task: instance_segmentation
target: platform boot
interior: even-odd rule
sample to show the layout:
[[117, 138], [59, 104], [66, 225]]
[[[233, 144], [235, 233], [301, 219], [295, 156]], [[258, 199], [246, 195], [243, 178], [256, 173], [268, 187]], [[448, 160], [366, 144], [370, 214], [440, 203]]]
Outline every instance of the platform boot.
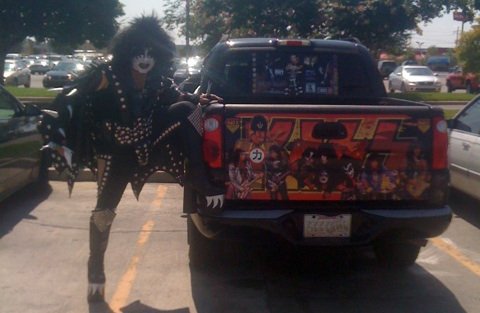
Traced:
[[105, 285], [106, 279], [104, 271], [104, 256], [107, 248], [111, 225], [115, 216], [113, 211], [107, 209], [105, 210], [93, 210], [90, 220], [90, 255], [88, 261], [88, 283], [87, 298], [88, 302], [103, 302], [105, 297]]

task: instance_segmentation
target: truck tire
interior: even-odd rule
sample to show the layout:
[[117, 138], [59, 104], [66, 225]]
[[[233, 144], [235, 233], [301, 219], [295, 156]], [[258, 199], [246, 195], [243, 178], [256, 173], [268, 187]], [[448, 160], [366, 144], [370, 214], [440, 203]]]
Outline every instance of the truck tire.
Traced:
[[446, 84], [447, 88], [447, 92], [450, 93], [454, 91], [453, 86], [452, 86], [450, 81], [447, 81]]
[[395, 90], [392, 85], [391, 81], [389, 81], [388, 85], [388, 89], [390, 93], [394, 93], [395, 91]]
[[385, 267], [392, 268], [401, 269], [406, 268], [414, 264], [419, 254], [421, 247], [417, 244], [406, 241], [393, 241], [383, 240], [375, 243], [374, 248], [375, 255], [380, 265]]
[[221, 242], [219, 242], [207, 238], [200, 233], [196, 227], [190, 215], [187, 218], [187, 232], [189, 248], [189, 254], [190, 266], [196, 268], [207, 268], [215, 263], [213, 262], [217, 260], [220, 253]]
[[41, 150], [41, 157], [38, 176], [36, 182], [37, 186], [41, 188], [48, 187], [49, 185], [49, 174], [50, 158], [49, 153], [48, 155], [47, 150], [43, 150], [42, 152]]
[[24, 87], [26, 88], [30, 88], [31, 86], [31, 78], [29, 75], [27, 82], [25, 82]]
[[473, 89], [470, 81], [467, 81], [466, 84], [466, 92], [469, 94], [473, 94], [474, 92], [474, 90]]

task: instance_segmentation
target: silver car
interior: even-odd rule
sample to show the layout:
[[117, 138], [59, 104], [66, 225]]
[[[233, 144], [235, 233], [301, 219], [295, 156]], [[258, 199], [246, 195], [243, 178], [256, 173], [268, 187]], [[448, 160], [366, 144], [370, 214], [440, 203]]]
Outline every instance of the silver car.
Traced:
[[449, 144], [448, 148], [449, 158], [449, 165], [451, 180], [451, 186], [475, 198], [480, 200], [480, 106], [480, 96], [478, 96], [471, 101], [450, 120], [448, 121], [449, 125]]
[[26, 63], [19, 60], [15, 60], [7, 59], [5, 62], [4, 72], [5, 84], [8, 85], [18, 86], [21, 85], [28, 88], [31, 84], [31, 73]]
[[441, 88], [441, 82], [436, 73], [432, 72], [432, 70], [426, 66], [410, 65], [398, 66], [389, 76], [388, 83], [388, 88], [390, 92], [394, 92], [398, 90], [402, 92], [415, 91], [424, 91], [439, 92]]

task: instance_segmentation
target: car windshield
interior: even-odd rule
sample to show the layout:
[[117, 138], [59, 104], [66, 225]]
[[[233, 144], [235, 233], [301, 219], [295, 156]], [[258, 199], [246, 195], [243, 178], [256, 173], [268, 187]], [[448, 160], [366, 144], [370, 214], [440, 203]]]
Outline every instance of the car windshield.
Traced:
[[405, 68], [405, 70], [409, 75], [414, 76], [432, 76], [433, 74], [433, 72], [428, 68]]

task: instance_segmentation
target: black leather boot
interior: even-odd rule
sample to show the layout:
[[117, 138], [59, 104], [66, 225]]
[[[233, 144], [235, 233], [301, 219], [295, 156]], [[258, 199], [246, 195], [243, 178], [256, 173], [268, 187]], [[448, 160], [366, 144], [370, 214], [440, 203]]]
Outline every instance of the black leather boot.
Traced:
[[106, 279], [104, 271], [104, 256], [107, 248], [111, 225], [115, 216], [114, 212], [110, 210], [94, 210], [90, 220], [90, 255], [88, 261], [88, 285], [87, 298], [88, 302], [103, 302], [105, 295], [105, 285]]

